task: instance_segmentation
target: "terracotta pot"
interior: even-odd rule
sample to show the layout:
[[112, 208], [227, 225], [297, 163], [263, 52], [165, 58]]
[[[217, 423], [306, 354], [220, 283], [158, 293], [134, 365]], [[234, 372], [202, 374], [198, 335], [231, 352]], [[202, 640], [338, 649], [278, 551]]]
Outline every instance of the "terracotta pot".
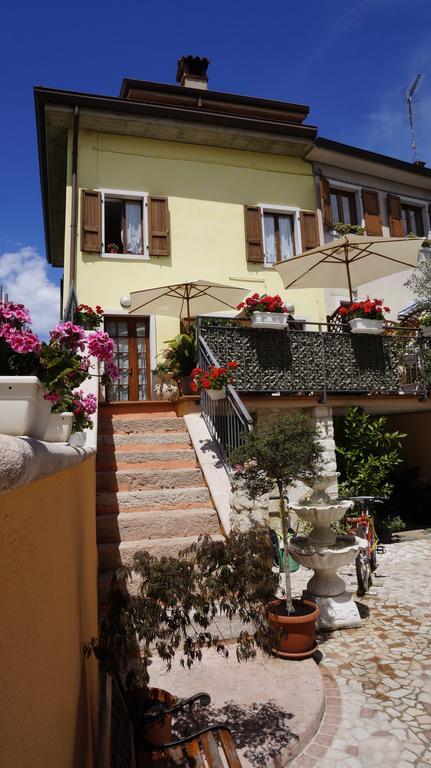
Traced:
[[182, 395], [191, 395], [195, 394], [192, 389], [191, 386], [193, 380], [193, 376], [182, 376], [180, 377], [180, 381], [181, 391]]
[[[277, 599], [271, 602], [268, 607], [268, 620], [277, 634], [277, 646], [274, 652], [285, 658], [295, 659], [305, 658], [314, 654], [317, 646], [315, 639], [315, 635], [316, 621], [321, 611], [314, 602], [308, 599], [304, 599], [301, 603], [313, 609], [311, 612], [305, 615], [280, 615], [273, 611], [285, 601]], [[300, 600], [294, 600], [294, 606], [299, 604]]]
[[[136, 736], [136, 762], [137, 768], [152, 768], [152, 764], [150, 756], [148, 752], [145, 748], [145, 740], [154, 744], [160, 744], [168, 742], [172, 740], [172, 716], [168, 715], [163, 720], [153, 725], [145, 725], [145, 710], [141, 715], [140, 711], [136, 713], [138, 724]], [[177, 701], [177, 698], [165, 690], [157, 688], [149, 688], [148, 695], [142, 701], [142, 704], [148, 705], [148, 696], [152, 700], [154, 704], [159, 703], [164, 704], [167, 709], [174, 706]], [[131, 702], [132, 706], [139, 706], [139, 702]]]

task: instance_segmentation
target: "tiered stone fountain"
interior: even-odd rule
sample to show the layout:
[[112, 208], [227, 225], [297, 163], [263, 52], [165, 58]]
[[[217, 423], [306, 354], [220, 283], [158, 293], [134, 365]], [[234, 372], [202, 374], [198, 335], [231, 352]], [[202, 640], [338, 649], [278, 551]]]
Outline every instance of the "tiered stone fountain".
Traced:
[[314, 570], [314, 574], [308, 582], [306, 592], [314, 598], [320, 609], [320, 614], [317, 624], [318, 630], [331, 630], [361, 626], [361, 620], [358, 609], [342, 578], [337, 573], [338, 568], [353, 562], [364, 543], [361, 539], [352, 535], [338, 535], [330, 528], [330, 524], [340, 520], [350, 507], [352, 502], [344, 501], [337, 503], [301, 505], [291, 505], [290, 508], [304, 521], [313, 525], [313, 529], [307, 537], [297, 536], [292, 539], [290, 545], [291, 554], [300, 565]]

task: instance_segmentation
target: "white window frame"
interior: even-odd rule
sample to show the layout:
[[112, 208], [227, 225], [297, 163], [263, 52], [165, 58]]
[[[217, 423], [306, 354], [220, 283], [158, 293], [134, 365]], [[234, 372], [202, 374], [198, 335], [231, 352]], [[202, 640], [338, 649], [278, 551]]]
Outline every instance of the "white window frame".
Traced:
[[[358, 221], [358, 225], [365, 228], [365, 220], [361, 193], [363, 189], [367, 190], [367, 187], [345, 182], [336, 181], [328, 177], [327, 180], [331, 190], [331, 186], [334, 190], [338, 189], [342, 191], [353, 192], [355, 195], [355, 204]], [[380, 192], [379, 195], [379, 205], [380, 203]], [[331, 211], [332, 209], [332, 201], [331, 203]]]
[[[97, 191], [101, 193], [102, 209], [101, 223], [102, 227], [102, 251], [101, 256], [106, 259], [127, 260], [132, 260], [141, 261], [150, 259], [149, 252], [149, 238], [148, 215], [148, 200], [149, 194], [146, 192], [139, 192], [135, 191], [106, 188], [101, 188]], [[138, 255], [134, 254], [112, 254], [105, 251], [105, 198], [119, 198], [127, 200], [138, 201], [142, 203], [143, 225], [143, 253]]]
[[295, 251], [296, 256], [302, 252], [302, 242], [300, 222], [300, 208], [298, 207], [272, 205], [268, 204], [259, 204], [261, 222], [262, 242], [264, 254], [264, 267], [275, 269], [275, 264], [267, 261], [265, 246], [264, 217], [265, 213], [271, 213], [289, 215], [293, 216], [293, 231]]

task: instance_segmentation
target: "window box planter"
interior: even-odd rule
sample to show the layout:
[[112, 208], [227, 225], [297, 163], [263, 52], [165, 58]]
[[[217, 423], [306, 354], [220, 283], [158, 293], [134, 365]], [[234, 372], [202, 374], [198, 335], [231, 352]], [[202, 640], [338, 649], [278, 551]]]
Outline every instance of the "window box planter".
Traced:
[[73, 426], [73, 414], [69, 412], [65, 412], [61, 413], [51, 413], [49, 417], [48, 426], [43, 439], [48, 442], [56, 442], [67, 443], [71, 435]]
[[420, 329], [424, 337], [426, 338], [430, 338], [431, 336], [431, 325], [426, 326], [422, 325], [421, 324]]
[[259, 312], [253, 312], [251, 316], [251, 326], [258, 328], [265, 328], [282, 329], [287, 326], [289, 315], [286, 313], [264, 312], [257, 311]]
[[0, 434], [15, 436], [20, 436], [24, 435], [43, 440], [47, 429], [51, 408], [51, 402], [44, 400], [45, 389], [36, 376], [0, 376]]
[[221, 389], [210, 389], [206, 390], [207, 393], [210, 399], [215, 401], [216, 400], [220, 400], [225, 398], [226, 396], [226, 387], [222, 387]]
[[350, 323], [351, 333], [358, 334], [381, 335], [384, 329], [384, 324], [383, 320], [368, 319], [360, 317], [350, 319]]

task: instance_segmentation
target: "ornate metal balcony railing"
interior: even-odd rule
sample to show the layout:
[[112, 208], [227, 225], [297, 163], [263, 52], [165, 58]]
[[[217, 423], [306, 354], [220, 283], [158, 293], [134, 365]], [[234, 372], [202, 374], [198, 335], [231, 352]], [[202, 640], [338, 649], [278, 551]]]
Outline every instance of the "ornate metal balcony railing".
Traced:
[[428, 368], [431, 362], [431, 343], [413, 328], [393, 328], [381, 336], [361, 335], [329, 332], [327, 324], [307, 323], [305, 330], [284, 329], [280, 330], [258, 329], [243, 325], [229, 325], [212, 319], [210, 324], [201, 320], [200, 333], [212, 354], [222, 365], [230, 360], [238, 361], [239, 366], [236, 372], [235, 388], [241, 393], [270, 393], [277, 392], [295, 395], [316, 393], [324, 400], [327, 394], [360, 394], [391, 395], [414, 394], [422, 399], [427, 397], [427, 391], [430, 387]]
[[[217, 400], [211, 400], [206, 391], [201, 392], [201, 406], [202, 414], [218, 453], [225, 467], [229, 466], [231, 453], [242, 444], [246, 435], [254, 426], [250, 415], [233, 387], [228, 385], [225, 399]], [[212, 353], [204, 339], [198, 332], [198, 352], [199, 364], [204, 370], [208, 370], [213, 365], [217, 366], [221, 365]]]

